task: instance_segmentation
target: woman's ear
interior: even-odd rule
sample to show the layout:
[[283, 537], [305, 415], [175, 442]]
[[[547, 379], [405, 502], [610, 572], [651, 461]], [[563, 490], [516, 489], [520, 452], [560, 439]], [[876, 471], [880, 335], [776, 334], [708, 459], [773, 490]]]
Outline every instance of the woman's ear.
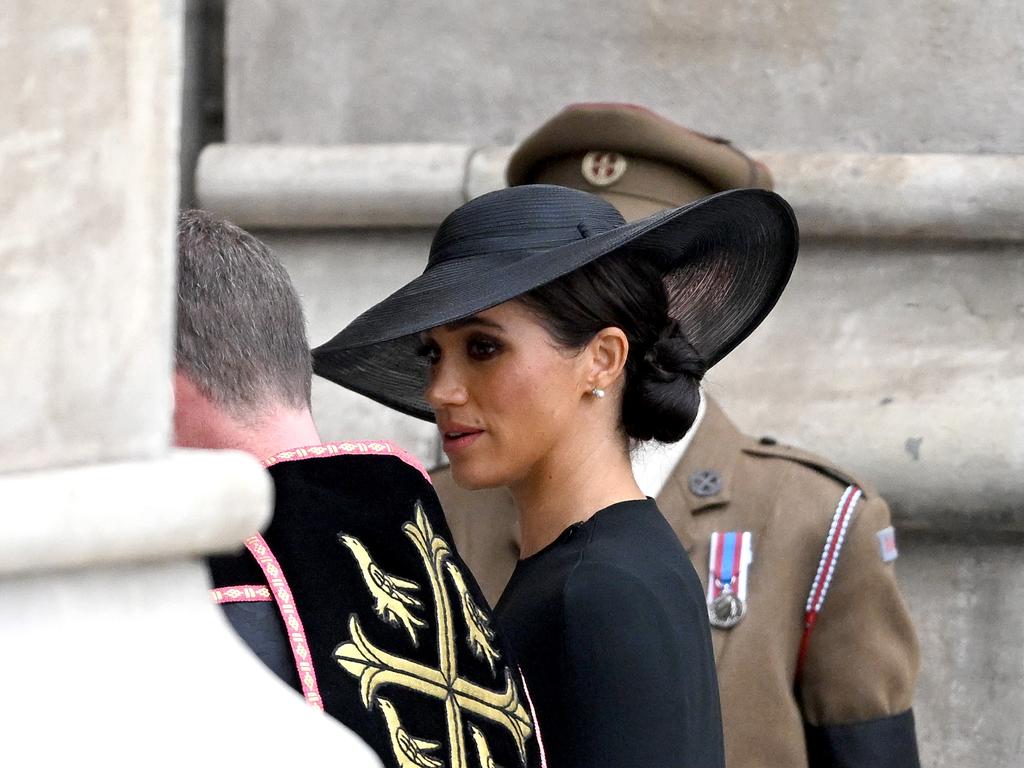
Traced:
[[629, 350], [629, 342], [624, 332], [619, 327], [608, 327], [599, 331], [587, 345], [589, 360], [589, 376], [586, 384], [588, 389], [595, 388], [607, 391], [622, 376]]

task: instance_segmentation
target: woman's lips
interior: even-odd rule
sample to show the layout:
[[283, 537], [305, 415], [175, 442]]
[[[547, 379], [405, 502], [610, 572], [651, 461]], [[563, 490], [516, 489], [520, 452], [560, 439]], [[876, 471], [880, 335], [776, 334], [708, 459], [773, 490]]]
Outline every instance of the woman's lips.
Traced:
[[473, 444], [484, 432], [481, 430], [475, 430], [467, 428], [461, 428], [459, 429], [446, 429], [441, 432], [443, 450], [449, 454], [463, 450]]

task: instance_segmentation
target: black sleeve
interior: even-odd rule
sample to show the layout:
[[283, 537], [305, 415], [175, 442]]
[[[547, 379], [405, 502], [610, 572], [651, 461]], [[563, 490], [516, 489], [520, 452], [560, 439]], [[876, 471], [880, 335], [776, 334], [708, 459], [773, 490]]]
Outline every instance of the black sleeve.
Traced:
[[836, 725], [816, 726], [805, 724], [805, 730], [810, 768], [919, 768], [920, 764], [912, 709], [900, 714], [856, 723]]
[[[254, 602], [224, 603], [219, 606], [234, 631], [263, 663], [287, 684], [297, 691], [302, 691], [285, 625], [275, 602]], [[210, 556], [206, 559], [212, 586], [219, 588], [230, 587], [246, 584], [265, 584], [265, 579], [256, 560], [248, 551], [242, 549], [236, 554]]]
[[567, 683], [563, 692], [567, 716], [576, 724], [572, 746], [573, 763], [558, 768], [654, 768], [720, 768], [724, 763], [720, 708], [706, 616], [694, 606], [688, 615], [672, 616], [647, 586], [618, 569], [584, 564], [577, 565], [565, 588], [563, 654]]

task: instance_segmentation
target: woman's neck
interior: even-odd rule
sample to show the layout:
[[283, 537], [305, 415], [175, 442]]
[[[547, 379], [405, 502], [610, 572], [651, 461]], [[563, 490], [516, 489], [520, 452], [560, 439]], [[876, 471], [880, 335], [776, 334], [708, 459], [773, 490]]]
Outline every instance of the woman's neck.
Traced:
[[645, 498], [634, 478], [628, 454], [618, 439], [570, 442], [565, 450], [554, 451], [533, 467], [529, 474], [510, 487], [518, 511], [521, 531], [521, 557], [525, 558], [539, 551], [552, 542], [569, 526], [587, 520], [603, 508], [618, 502]]

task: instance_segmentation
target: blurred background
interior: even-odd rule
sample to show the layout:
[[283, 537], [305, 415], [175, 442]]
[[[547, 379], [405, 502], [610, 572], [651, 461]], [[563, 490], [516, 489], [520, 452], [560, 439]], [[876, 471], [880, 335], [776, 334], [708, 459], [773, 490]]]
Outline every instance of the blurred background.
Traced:
[[[35, 510], [31, 532], [20, 515], [0, 521], [0, 574], [22, 591], [0, 614], [3, 636], [35, 650], [83, 617], [39, 618], [39, 635], [28, 635], [25, 607], [73, 587], [61, 573], [111, 562], [182, 558], [226, 546], [264, 512], [266, 500], [250, 500], [248, 518], [234, 507], [256, 471], [183, 473], [168, 450], [174, 214], [179, 204], [206, 207], [263, 236], [285, 262], [305, 301], [314, 345], [422, 269], [434, 226], [459, 203], [499, 185], [510, 148], [569, 102], [636, 102], [703, 133], [725, 137], [767, 164], [801, 221], [804, 246], [791, 286], [769, 321], [708, 377], [707, 385], [746, 433], [767, 434], [828, 456], [876, 485], [892, 505], [901, 549], [897, 570], [922, 642], [922, 671], [915, 707], [923, 764], [939, 767], [1024, 765], [1024, 144], [1024, 5], [1014, 0], [866, 0], [470, 2], [459, 0], [170, 0], [150, 4], [113, 0], [86, 5], [61, 1], [50, 4], [18, 3], [0, 18], [0, 82], [8, 107], [0, 117], [0, 315], [5, 395], [0, 401], [0, 507]], [[313, 405], [325, 439], [388, 438], [404, 443], [430, 465], [440, 460], [434, 429], [317, 379]], [[156, 466], [166, 507], [207, 521], [207, 534], [132, 529], [139, 500], [129, 494], [114, 505], [89, 473], [109, 470], [127, 481]], [[114, 600], [113, 580], [91, 598]], [[156, 610], [134, 593], [138, 612]]]

